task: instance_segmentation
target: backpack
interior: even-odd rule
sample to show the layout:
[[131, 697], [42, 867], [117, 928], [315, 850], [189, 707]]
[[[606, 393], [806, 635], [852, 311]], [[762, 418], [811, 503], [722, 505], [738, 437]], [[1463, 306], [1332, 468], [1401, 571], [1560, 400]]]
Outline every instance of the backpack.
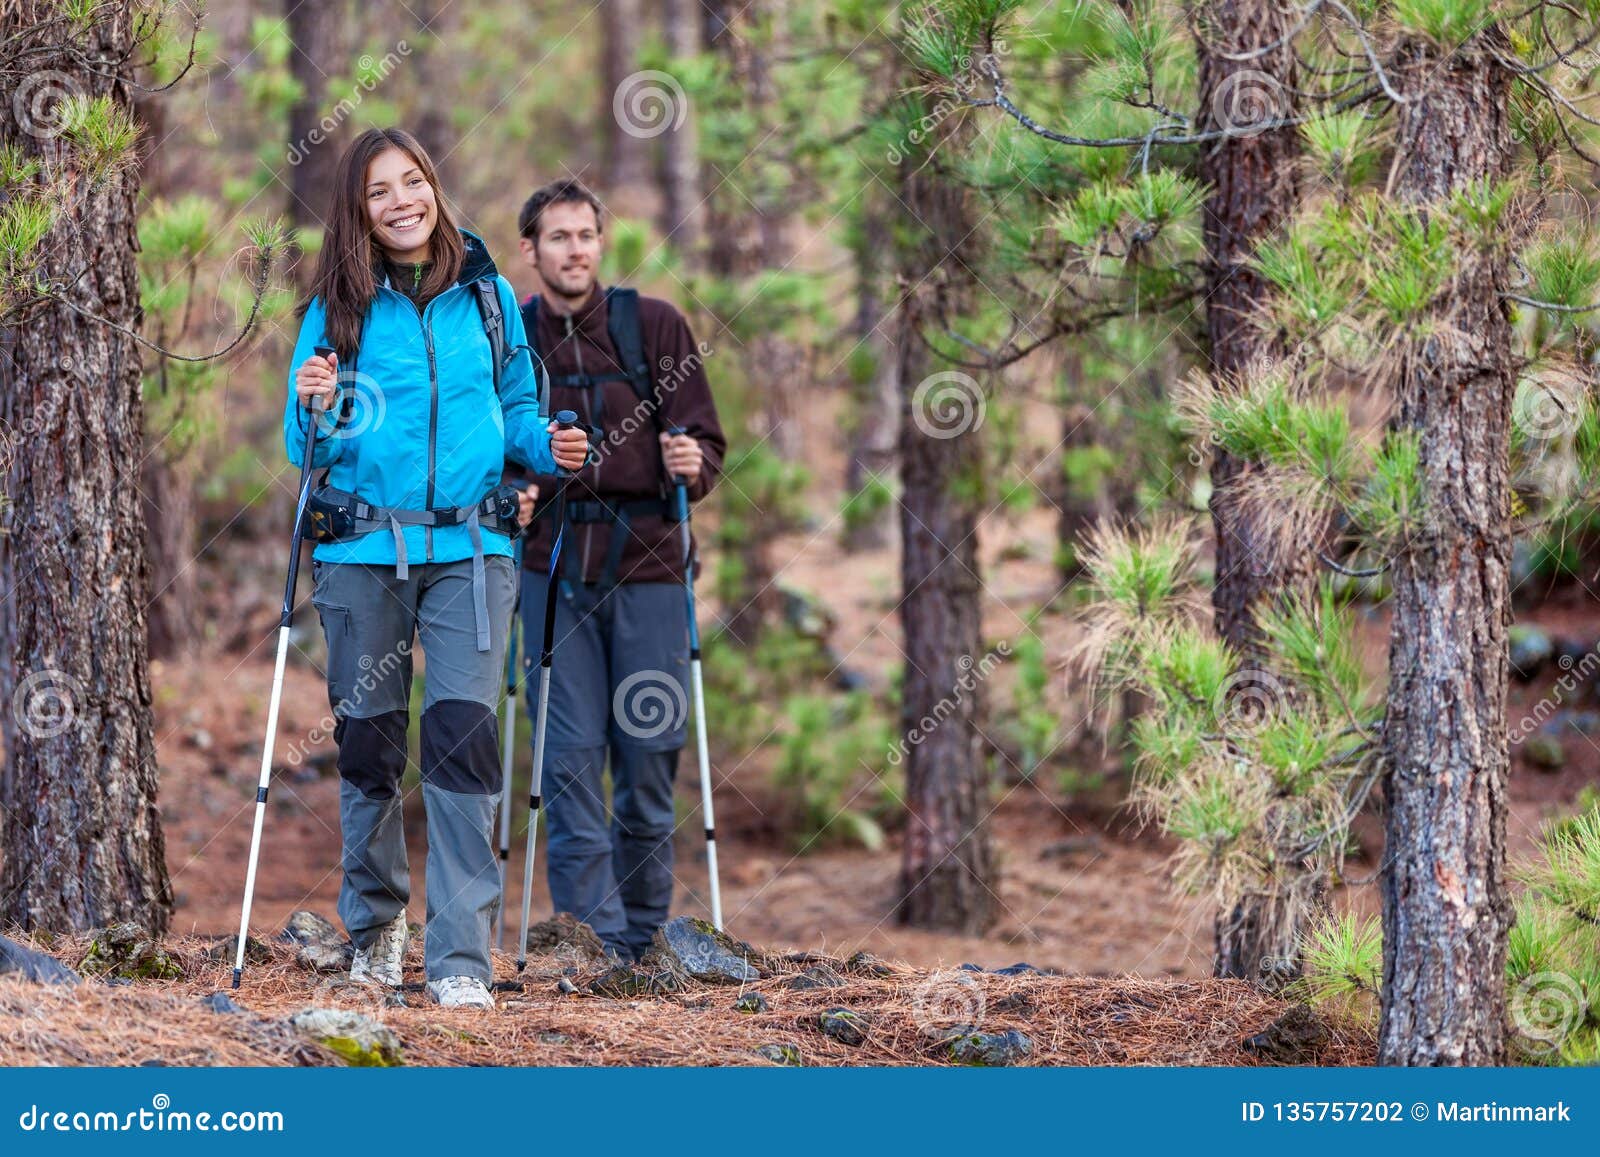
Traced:
[[[660, 402], [644, 352], [638, 293], [636, 289], [613, 287], [605, 291], [608, 308], [607, 333], [624, 368], [623, 373], [587, 374], [572, 374], [549, 379], [549, 384], [581, 388], [605, 382], [627, 380], [642, 403], [649, 407], [653, 417], [659, 417]], [[540, 298], [535, 294], [521, 309], [530, 348], [536, 357], [542, 358], [536, 344]]]

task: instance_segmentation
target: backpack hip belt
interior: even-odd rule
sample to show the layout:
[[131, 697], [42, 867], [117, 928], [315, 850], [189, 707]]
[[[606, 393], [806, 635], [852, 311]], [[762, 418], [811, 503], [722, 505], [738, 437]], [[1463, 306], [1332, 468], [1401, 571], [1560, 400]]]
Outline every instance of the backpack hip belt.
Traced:
[[392, 534], [396, 556], [396, 578], [404, 582], [409, 576], [408, 557], [403, 532], [403, 526], [444, 527], [465, 524], [473, 547], [473, 567], [472, 580], [478, 652], [492, 649], [486, 590], [486, 568], [481, 529], [485, 526], [514, 538], [519, 533], [517, 488], [503, 483], [480, 501], [470, 506], [422, 510], [380, 506], [365, 502], [352, 494], [324, 484], [312, 492], [307, 504], [308, 536], [318, 543], [343, 541], [386, 529]]

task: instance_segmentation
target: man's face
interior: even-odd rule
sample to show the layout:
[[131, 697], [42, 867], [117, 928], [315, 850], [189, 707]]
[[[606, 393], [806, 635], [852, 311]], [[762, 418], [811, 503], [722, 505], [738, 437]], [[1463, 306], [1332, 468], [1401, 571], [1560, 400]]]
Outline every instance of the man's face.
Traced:
[[581, 301], [587, 297], [595, 284], [602, 251], [602, 236], [595, 211], [588, 203], [569, 202], [547, 205], [541, 214], [537, 239], [523, 238], [521, 248], [526, 263], [537, 272], [547, 291], [573, 301]]

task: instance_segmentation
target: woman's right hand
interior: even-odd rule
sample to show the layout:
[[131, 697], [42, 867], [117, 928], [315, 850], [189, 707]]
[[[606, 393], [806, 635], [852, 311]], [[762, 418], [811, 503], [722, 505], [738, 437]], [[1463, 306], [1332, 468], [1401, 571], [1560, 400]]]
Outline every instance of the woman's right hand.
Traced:
[[330, 409], [337, 391], [337, 354], [326, 357], [314, 355], [301, 364], [296, 373], [295, 388], [300, 404], [311, 409], [313, 396], [321, 399], [320, 408], [324, 410]]

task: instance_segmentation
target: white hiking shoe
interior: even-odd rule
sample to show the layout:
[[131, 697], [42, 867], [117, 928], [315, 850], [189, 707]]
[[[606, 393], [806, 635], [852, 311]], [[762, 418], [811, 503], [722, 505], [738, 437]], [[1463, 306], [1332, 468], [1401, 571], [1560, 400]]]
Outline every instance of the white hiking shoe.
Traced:
[[487, 986], [478, 979], [464, 976], [450, 976], [428, 982], [426, 987], [431, 998], [441, 1007], [464, 1007], [492, 1009], [496, 1006]]
[[403, 982], [402, 964], [408, 933], [406, 914], [403, 910], [393, 920], [379, 928], [375, 938], [369, 948], [355, 950], [349, 978], [352, 982], [397, 987]]

